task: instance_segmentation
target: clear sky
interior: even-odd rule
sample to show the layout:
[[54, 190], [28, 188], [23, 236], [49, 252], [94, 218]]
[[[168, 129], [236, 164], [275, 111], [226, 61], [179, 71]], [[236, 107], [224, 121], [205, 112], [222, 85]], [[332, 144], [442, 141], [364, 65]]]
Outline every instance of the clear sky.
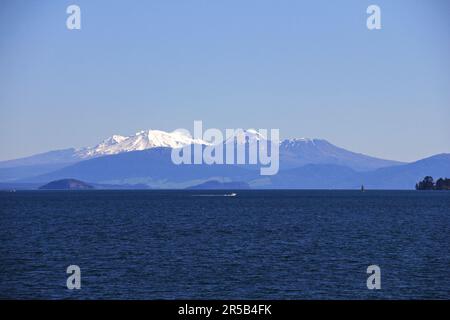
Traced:
[[[311, 137], [324, 138], [337, 145], [351, 150], [385, 158], [410, 161], [450, 150], [450, 0], [368, 1], [207, 0], [95, 1], [90, 0], [54, 1], [0, 1], [0, 161], [56, 149], [93, 145], [113, 134], [129, 135], [144, 129], [172, 130], [178, 128], [192, 129], [194, 120], [203, 120], [205, 128], [279, 128], [281, 137]], [[66, 25], [66, 7], [74, 3], [81, 7], [82, 30], [67, 30]], [[369, 31], [366, 26], [366, 8], [371, 4], [380, 5], [382, 30]]]

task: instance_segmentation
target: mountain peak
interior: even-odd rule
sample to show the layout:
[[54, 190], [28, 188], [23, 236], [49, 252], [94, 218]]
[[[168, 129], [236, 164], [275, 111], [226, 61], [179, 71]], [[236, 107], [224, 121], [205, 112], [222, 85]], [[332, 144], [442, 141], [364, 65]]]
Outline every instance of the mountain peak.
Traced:
[[249, 129], [247, 130], [236, 130], [235, 132], [235, 136], [227, 139], [226, 138], [225, 143], [231, 143], [235, 142], [239, 144], [248, 143], [254, 143], [258, 141], [265, 140], [268, 138], [256, 130], [254, 129]]
[[204, 141], [199, 139], [193, 139], [188, 135], [180, 131], [167, 132], [159, 130], [142, 130], [130, 136], [114, 135], [106, 139], [98, 145], [81, 149], [77, 153], [79, 157], [84, 159], [106, 155], [111, 155], [124, 152], [139, 151], [158, 147], [179, 148], [191, 144], [208, 144]]
[[283, 140], [283, 142], [291, 144], [302, 143], [314, 143], [315, 140], [319, 140], [320, 139], [315, 139], [303, 137], [299, 138], [291, 138]]

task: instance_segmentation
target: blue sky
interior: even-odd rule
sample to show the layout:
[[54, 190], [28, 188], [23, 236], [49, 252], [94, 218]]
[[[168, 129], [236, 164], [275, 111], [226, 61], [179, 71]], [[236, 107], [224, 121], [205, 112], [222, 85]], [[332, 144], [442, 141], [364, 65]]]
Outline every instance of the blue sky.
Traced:
[[[281, 137], [319, 137], [350, 150], [390, 159], [411, 161], [437, 153], [450, 152], [450, 3], [446, 1], [370, 1], [226, 0], [155, 1], [1, 1], [0, 10], [0, 161], [55, 149], [93, 145], [113, 134], [129, 135], [144, 129], [172, 130], [178, 128], [192, 129], [194, 120], [203, 120], [205, 128], [279, 128]], [[66, 27], [66, 7], [71, 4], [80, 5], [82, 14], [82, 30], [69, 31]], [[382, 30], [370, 31], [366, 28], [366, 7], [374, 3], [381, 7]]]

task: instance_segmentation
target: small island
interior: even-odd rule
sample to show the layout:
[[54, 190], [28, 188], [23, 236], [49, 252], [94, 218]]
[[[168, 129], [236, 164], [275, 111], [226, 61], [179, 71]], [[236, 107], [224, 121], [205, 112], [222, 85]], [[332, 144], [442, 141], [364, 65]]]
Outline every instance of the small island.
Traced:
[[222, 182], [215, 180], [211, 180], [198, 185], [192, 186], [187, 188], [187, 189], [192, 190], [226, 190], [237, 189], [241, 190], [246, 189], [250, 189], [250, 186], [245, 182]]
[[423, 180], [417, 183], [416, 184], [415, 189], [418, 190], [450, 190], [450, 179], [446, 178], [439, 178], [435, 183], [432, 176], [426, 176]]
[[40, 187], [39, 186], [39, 190], [89, 190], [94, 189], [94, 187], [82, 181], [74, 179], [60, 179], [62, 180], [58, 180], [50, 182]]

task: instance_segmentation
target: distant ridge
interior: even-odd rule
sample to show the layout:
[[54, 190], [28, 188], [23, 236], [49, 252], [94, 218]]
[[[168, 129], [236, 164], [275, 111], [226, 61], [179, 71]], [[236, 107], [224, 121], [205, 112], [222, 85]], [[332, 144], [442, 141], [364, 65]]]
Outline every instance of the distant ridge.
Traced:
[[222, 182], [215, 180], [213, 180], [197, 185], [186, 188], [189, 190], [231, 190], [246, 189], [250, 189], [250, 187], [248, 183], [244, 182]]
[[408, 164], [396, 165], [369, 171], [357, 171], [345, 165], [327, 164], [309, 164], [290, 169], [284, 169], [281, 161], [281, 170], [274, 176], [260, 176], [258, 171], [246, 166], [220, 165], [174, 165], [170, 159], [171, 148], [154, 148], [148, 150], [131, 152], [96, 158], [80, 162], [44, 175], [29, 178], [19, 182], [26, 183], [40, 183], [72, 177], [79, 180], [97, 184], [122, 185], [126, 184], [130, 185], [143, 184], [155, 189], [182, 189], [209, 181], [215, 180], [222, 181], [242, 181], [248, 183], [252, 189], [262, 188], [269, 189], [359, 189], [362, 184], [368, 189], [413, 189], [417, 181], [427, 175], [436, 176], [450, 176], [450, 154], [441, 154]]

